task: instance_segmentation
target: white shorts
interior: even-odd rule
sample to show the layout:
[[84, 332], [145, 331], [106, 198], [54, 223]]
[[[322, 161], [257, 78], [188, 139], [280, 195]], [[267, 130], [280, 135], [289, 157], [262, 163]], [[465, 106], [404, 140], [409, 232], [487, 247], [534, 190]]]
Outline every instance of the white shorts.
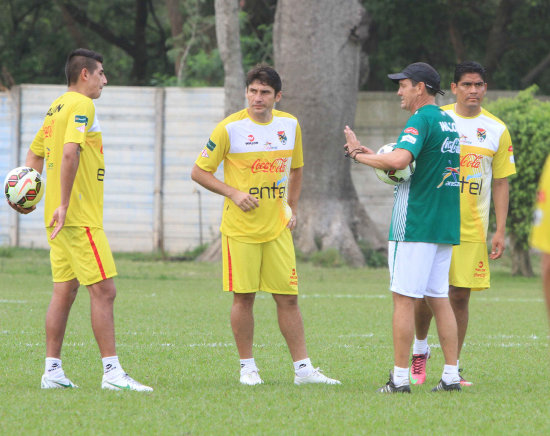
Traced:
[[449, 273], [452, 251], [452, 245], [420, 242], [403, 242], [389, 241], [388, 260], [390, 275], [390, 290], [401, 295], [417, 298], [421, 298], [425, 296], [443, 298], [448, 296], [449, 282]]

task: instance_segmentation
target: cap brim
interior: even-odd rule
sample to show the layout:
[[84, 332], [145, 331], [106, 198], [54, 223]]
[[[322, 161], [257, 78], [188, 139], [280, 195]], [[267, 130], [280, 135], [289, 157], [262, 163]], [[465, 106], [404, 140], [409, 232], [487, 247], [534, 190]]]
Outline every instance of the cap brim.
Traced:
[[406, 75], [401, 72], [402, 73], [389, 74], [386, 76], [394, 82], [398, 84], [400, 80], [409, 78]]

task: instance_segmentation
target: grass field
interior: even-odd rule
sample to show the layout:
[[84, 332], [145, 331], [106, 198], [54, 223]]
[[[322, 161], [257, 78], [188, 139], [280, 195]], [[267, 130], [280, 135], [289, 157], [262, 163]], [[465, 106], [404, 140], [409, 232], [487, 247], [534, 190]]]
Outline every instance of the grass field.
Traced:
[[[238, 383], [238, 358], [229, 323], [230, 296], [221, 292], [221, 265], [189, 262], [163, 262], [136, 255], [117, 255], [117, 301], [115, 306], [118, 352], [123, 367], [135, 378], [156, 388], [152, 394], [101, 391], [102, 366], [89, 322], [89, 299], [83, 287], [71, 313], [63, 351], [63, 365], [67, 374], [81, 388], [69, 391], [41, 391], [40, 380], [44, 364], [44, 316], [52, 292], [47, 251], [0, 248], [0, 434], [5, 435], [59, 434], [274, 435], [452, 434], [548, 434], [549, 367], [548, 328], [539, 279], [511, 277], [502, 266], [493, 266], [493, 289], [471, 297], [471, 325], [461, 359], [467, 378], [475, 383], [458, 394], [429, 392], [440, 378], [443, 361], [440, 347], [436, 347], [428, 364], [428, 383], [414, 388], [412, 395], [382, 396], [374, 391], [386, 382], [392, 363], [391, 322], [392, 302], [387, 288], [388, 276], [386, 269], [321, 268], [303, 262], [299, 267], [302, 308], [310, 357], [329, 376], [341, 379], [342, 386], [294, 386], [292, 363], [277, 324], [274, 304], [269, 295], [259, 293], [255, 308], [256, 327], [255, 354], [265, 385], [250, 387]], [[435, 328], [431, 328], [430, 344], [437, 344]]]

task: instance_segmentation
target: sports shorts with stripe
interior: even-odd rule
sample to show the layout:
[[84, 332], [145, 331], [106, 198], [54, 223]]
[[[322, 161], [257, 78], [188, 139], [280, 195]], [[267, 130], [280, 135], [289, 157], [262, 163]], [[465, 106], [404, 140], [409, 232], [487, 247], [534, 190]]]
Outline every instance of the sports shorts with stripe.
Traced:
[[52, 241], [50, 236], [54, 229], [53, 227], [47, 228], [48, 241], [51, 247], [50, 256], [53, 282], [65, 282], [77, 278], [81, 285], [90, 285], [115, 276], [117, 273], [114, 261], [104, 229], [98, 228], [80, 227], [76, 226], [72, 227], [68, 226], [62, 229]]
[[271, 241], [260, 243], [245, 243], [222, 234], [223, 280], [223, 290], [239, 293], [253, 293], [261, 290], [269, 293], [294, 295], [298, 295], [298, 277], [296, 271], [296, 264], [294, 246], [290, 230], [286, 227], [278, 237]]
[[454, 246], [452, 256], [449, 277], [449, 282], [452, 286], [465, 288], [469, 288], [473, 291], [480, 291], [490, 287], [490, 275], [487, 243], [481, 242], [473, 242], [461, 241], [460, 245]]
[[449, 272], [452, 250], [452, 245], [420, 242], [405, 242], [389, 241], [388, 260], [390, 275], [390, 291], [414, 298], [421, 298], [425, 296], [443, 298], [448, 296], [449, 280]]

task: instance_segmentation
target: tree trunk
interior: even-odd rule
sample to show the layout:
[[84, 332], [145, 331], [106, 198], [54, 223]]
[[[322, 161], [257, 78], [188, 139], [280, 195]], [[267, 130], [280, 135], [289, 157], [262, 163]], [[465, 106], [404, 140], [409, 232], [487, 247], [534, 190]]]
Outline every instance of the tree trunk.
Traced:
[[[226, 116], [243, 108], [245, 100], [244, 94], [245, 84], [240, 42], [239, 21], [238, 17], [239, 11], [239, 5], [238, 0], [215, 0], [216, 35], [219, 52], [224, 65], [224, 71], [225, 75], [224, 84], [224, 110]], [[199, 261], [213, 261], [221, 259], [221, 237], [217, 237], [210, 245], [197, 259]]]
[[386, 243], [358, 199], [350, 174], [350, 160], [344, 157], [343, 149], [344, 139], [343, 128], [354, 123], [361, 61], [360, 52], [361, 44], [367, 34], [366, 13], [357, 0], [342, 0], [338, 2], [331, 0], [278, 0], [274, 28], [274, 51], [276, 67], [283, 80], [283, 97], [279, 107], [297, 116], [302, 128], [305, 166], [301, 199], [299, 204], [298, 227], [293, 233], [297, 247], [307, 254], [319, 250], [337, 248], [350, 263], [357, 266], [364, 265], [364, 258], [357, 242], [363, 239], [376, 249], [385, 250]]
[[165, 0], [168, 15], [170, 23], [171, 35], [174, 42], [174, 45], [178, 50], [174, 63], [174, 69], [176, 77], [180, 77], [181, 59], [183, 55], [183, 17], [179, 7], [180, 0]]
[[531, 277], [534, 275], [533, 272], [529, 251], [523, 248], [514, 237], [511, 233], [510, 238], [510, 246], [512, 261], [512, 266], [511, 271], [513, 275], [518, 275], [527, 277]]
[[215, 0], [216, 37], [219, 51], [224, 67], [224, 78], [225, 116], [242, 109], [244, 102], [244, 86], [245, 84], [240, 42], [239, 21], [239, 7], [238, 0]]
[[507, 28], [510, 22], [512, 15], [520, 0], [500, 0], [499, 5], [497, 9], [495, 18], [488, 37], [484, 62], [484, 66], [487, 71], [487, 81], [491, 86], [492, 76], [497, 67], [500, 58], [506, 50], [509, 39]]

